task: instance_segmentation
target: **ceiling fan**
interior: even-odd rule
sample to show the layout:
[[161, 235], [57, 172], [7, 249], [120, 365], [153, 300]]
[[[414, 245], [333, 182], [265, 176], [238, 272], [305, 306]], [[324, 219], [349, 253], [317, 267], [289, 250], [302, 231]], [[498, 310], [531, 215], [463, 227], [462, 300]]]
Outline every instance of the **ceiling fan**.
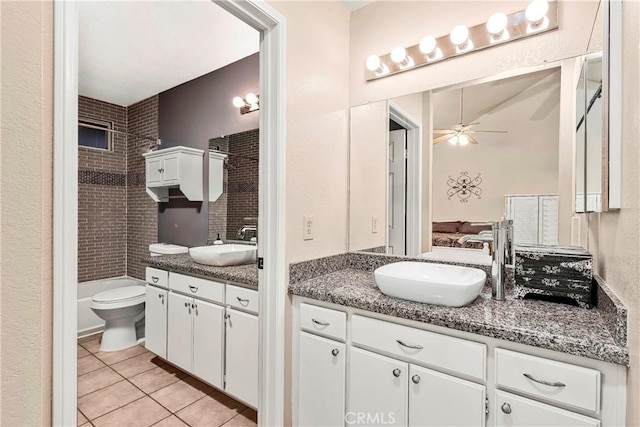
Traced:
[[433, 144], [437, 144], [443, 141], [448, 141], [454, 145], [478, 144], [478, 141], [469, 134], [478, 133], [507, 133], [507, 131], [495, 130], [473, 130], [474, 126], [479, 124], [478, 122], [472, 123], [463, 123], [463, 88], [460, 91], [460, 122], [452, 127], [451, 129], [434, 129], [434, 135]]

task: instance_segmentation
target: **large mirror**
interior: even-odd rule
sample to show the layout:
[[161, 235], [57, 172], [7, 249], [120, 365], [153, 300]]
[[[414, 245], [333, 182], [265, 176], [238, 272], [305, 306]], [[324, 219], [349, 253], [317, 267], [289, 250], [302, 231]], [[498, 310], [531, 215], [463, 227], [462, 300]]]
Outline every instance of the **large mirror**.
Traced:
[[[581, 25], [593, 30], [582, 33], [585, 51], [567, 51], [565, 56], [548, 58], [541, 52], [539, 66], [501, 71], [492, 76], [476, 75], [472, 69], [460, 73], [461, 78], [443, 87], [423, 90], [351, 108], [349, 250], [439, 258], [446, 252], [445, 258], [452, 261], [487, 262], [490, 256], [485, 244], [463, 237], [487, 233], [491, 226], [486, 224], [504, 217], [514, 220], [514, 244], [560, 245], [565, 246], [582, 244], [574, 229], [582, 227], [575, 214], [586, 211], [588, 193], [599, 193], [601, 201], [608, 172], [603, 166], [604, 139], [577, 145], [578, 98], [595, 97], [597, 70], [608, 67], [602, 59], [602, 14], [607, 4], [584, 2]], [[605, 125], [595, 104], [588, 115], [591, 122], [585, 130], [595, 136]], [[584, 63], [593, 81], [579, 91], [578, 84]]]

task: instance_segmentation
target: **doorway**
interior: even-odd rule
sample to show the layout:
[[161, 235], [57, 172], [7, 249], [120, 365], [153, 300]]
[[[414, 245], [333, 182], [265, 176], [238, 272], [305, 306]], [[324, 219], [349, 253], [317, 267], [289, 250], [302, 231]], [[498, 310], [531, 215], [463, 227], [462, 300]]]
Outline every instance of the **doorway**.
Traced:
[[[284, 83], [284, 17], [267, 5], [250, 1], [239, 4], [223, 2], [217, 4], [247, 24], [260, 31], [260, 90], [262, 97], [260, 116], [261, 140], [268, 140], [269, 144], [260, 143], [260, 227], [262, 231], [258, 247], [259, 256], [263, 257], [263, 269], [259, 271], [260, 289], [260, 362], [259, 425], [278, 425], [283, 423], [284, 329], [281, 321], [284, 311], [285, 282], [284, 277], [284, 158], [285, 136]], [[76, 405], [77, 387], [76, 357], [77, 352], [75, 332], [77, 325], [77, 233], [78, 161], [77, 157], [78, 89], [78, 16], [77, 3], [63, 2], [55, 4], [54, 19], [55, 70], [54, 133], [54, 304], [53, 425], [76, 425], [77, 419]]]

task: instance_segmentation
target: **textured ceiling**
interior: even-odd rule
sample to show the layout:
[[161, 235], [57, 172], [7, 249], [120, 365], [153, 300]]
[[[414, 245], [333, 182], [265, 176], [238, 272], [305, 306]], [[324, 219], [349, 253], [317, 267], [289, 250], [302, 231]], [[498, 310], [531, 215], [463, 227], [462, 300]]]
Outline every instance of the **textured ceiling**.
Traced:
[[215, 4], [210, 1], [162, 1], [158, 2], [142, 1], [129, 2], [121, 1], [80, 1], [79, 6], [80, 27], [79, 32], [79, 91], [81, 95], [120, 105], [126, 106], [220, 68], [259, 51], [259, 33]]

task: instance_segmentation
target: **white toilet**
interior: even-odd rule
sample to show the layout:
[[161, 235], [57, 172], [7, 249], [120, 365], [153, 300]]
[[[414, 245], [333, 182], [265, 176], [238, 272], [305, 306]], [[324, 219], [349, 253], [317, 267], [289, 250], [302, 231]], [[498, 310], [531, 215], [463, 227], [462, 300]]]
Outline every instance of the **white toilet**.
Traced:
[[144, 286], [135, 285], [117, 288], [98, 293], [92, 299], [91, 308], [95, 314], [105, 321], [104, 331], [102, 337], [100, 351], [106, 352], [122, 350], [134, 346], [138, 343], [138, 339], [136, 331], [136, 323], [144, 318], [145, 298], [145, 290]]
[[[134, 346], [139, 343], [140, 339], [136, 326], [144, 318], [145, 300], [145, 287], [138, 285], [121, 287], [98, 293], [92, 297], [91, 308], [96, 315], [105, 321], [100, 350], [104, 352], [119, 351]], [[149, 245], [151, 256], [184, 253], [188, 252], [188, 247], [161, 243]]]

